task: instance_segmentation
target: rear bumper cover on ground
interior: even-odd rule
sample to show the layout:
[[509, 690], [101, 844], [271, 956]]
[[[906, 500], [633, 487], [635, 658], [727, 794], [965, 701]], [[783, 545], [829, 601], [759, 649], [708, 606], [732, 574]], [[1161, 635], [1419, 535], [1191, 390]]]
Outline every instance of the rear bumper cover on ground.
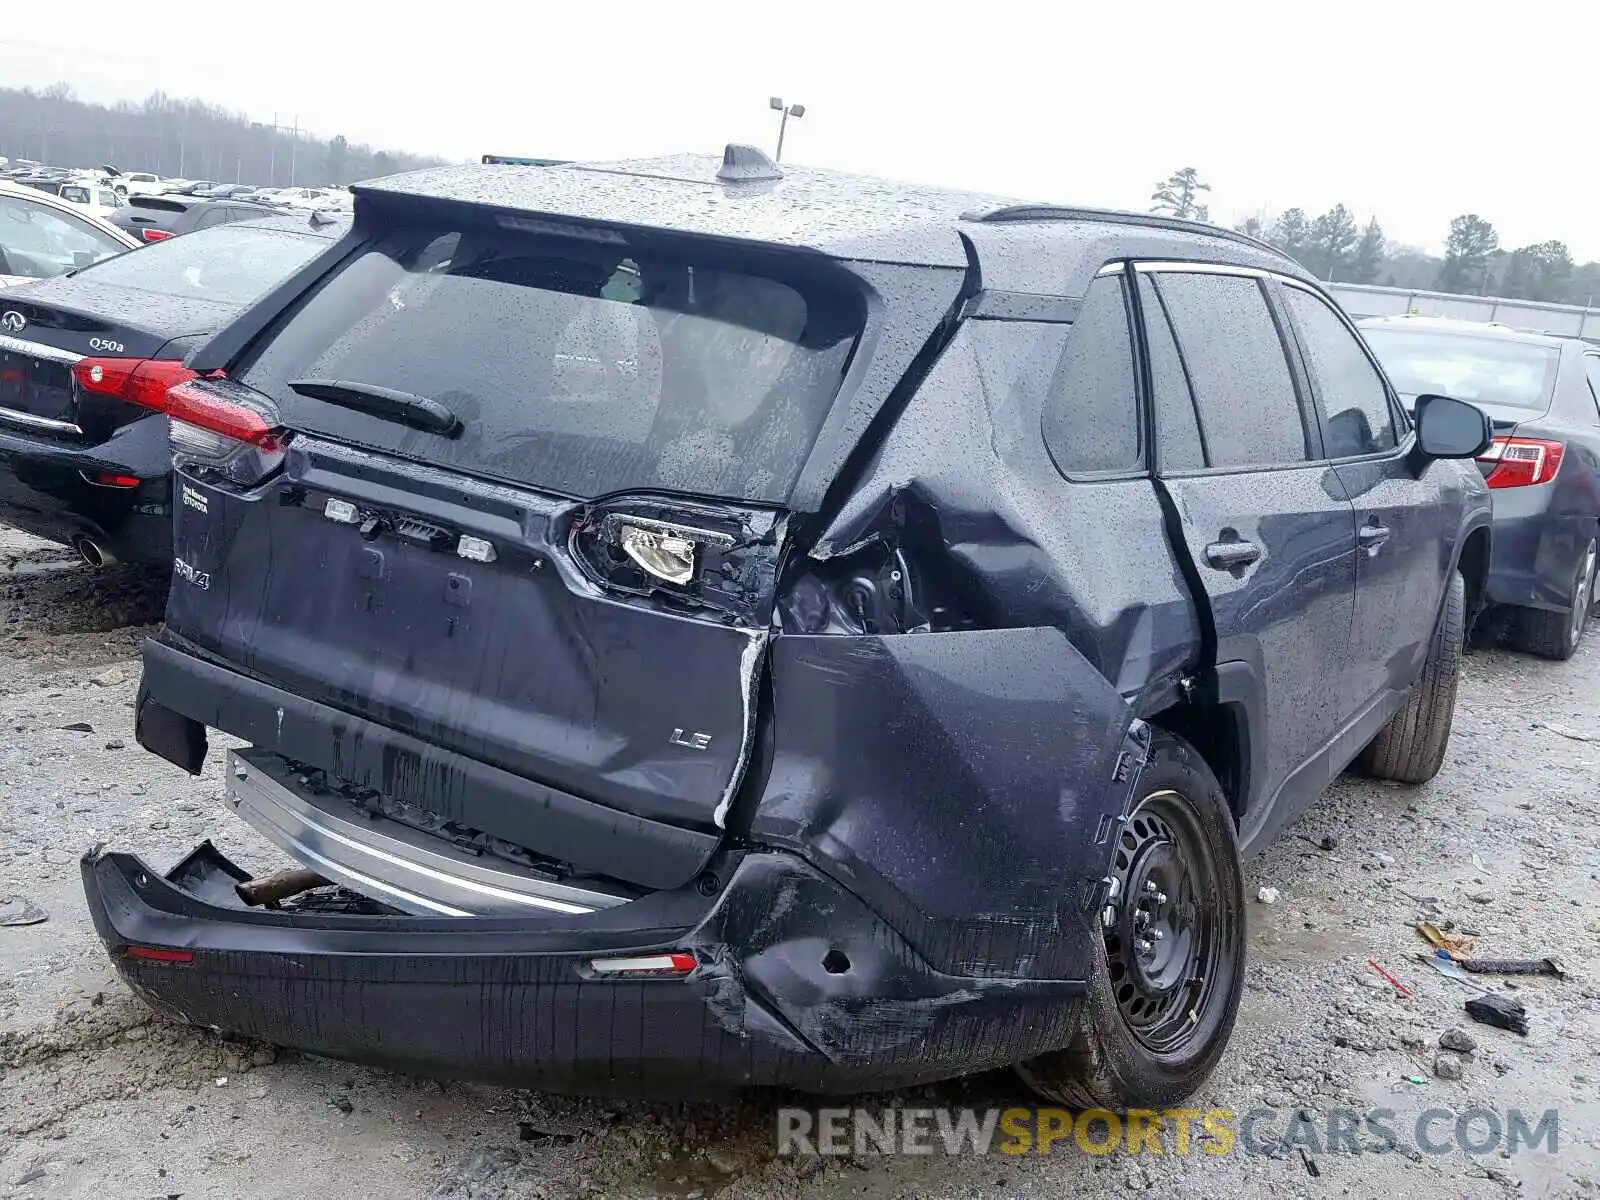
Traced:
[[[124, 980], [159, 1012], [191, 1023], [310, 1051], [411, 1070], [576, 1091], [695, 1094], [763, 1084], [838, 1093], [915, 1083], [1016, 1062], [1066, 1044], [1084, 983], [959, 977], [936, 972], [856, 896], [790, 854], [753, 852], [739, 860], [724, 890], [709, 899], [691, 887], [580, 917], [522, 918], [312, 915], [247, 909], [231, 898], [232, 866], [205, 846], [165, 879], [130, 855], [90, 852], [81, 874], [92, 919]], [[701, 965], [686, 979], [606, 980], [588, 970], [590, 957], [688, 949]], [[130, 946], [189, 953], [186, 961], [170, 961], [128, 954]]]

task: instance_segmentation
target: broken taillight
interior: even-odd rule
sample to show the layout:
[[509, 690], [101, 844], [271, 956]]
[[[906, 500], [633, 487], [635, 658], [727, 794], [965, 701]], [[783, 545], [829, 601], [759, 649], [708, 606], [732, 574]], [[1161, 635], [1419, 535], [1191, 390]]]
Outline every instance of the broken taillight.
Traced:
[[279, 467], [284, 459], [287, 435], [280, 425], [276, 407], [260, 393], [219, 376], [193, 379], [169, 389], [158, 404], [148, 405], [171, 416], [169, 436], [176, 466], [246, 487], [259, 483]]
[[589, 963], [590, 971], [596, 975], [608, 978], [672, 977], [682, 977], [691, 974], [697, 966], [697, 960], [693, 954], [681, 952], [654, 955], [628, 956], [592, 959]]
[[780, 536], [778, 518], [770, 512], [737, 506], [631, 497], [596, 504], [573, 517], [569, 544], [574, 557], [591, 578], [609, 591], [668, 601], [692, 609], [708, 609], [745, 624], [765, 625], [774, 588]]
[[1502, 436], [1494, 438], [1489, 447], [1478, 458], [1479, 463], [1493, 466], [1485, 481], [1488, 487], [1497, 489], [1541, 484], [1552, 481], [1559, 470], [1564, 454], [1564, 443], [1560, 441], [1525, 437]]

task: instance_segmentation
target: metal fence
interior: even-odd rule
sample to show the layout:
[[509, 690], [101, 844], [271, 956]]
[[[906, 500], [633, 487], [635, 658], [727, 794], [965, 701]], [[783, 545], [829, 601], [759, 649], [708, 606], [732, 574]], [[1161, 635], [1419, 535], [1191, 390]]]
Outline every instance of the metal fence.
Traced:
[[1343, 283], [1325, 285], [1352, 318], [1395, 315], [1410, 313], [1472, 321], [1497, 322], [1518, 329], [1586, 339], [1600, 343], [1600, 308], [1556, 304], [1491, 297], [1477, 297], [1429, 291]]

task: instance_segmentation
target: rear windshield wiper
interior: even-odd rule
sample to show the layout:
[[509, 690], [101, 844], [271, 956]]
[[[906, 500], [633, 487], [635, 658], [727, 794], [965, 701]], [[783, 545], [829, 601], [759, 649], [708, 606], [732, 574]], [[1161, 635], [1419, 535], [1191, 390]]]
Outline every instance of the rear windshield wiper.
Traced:
[[435, 400], [379, 386], [356, 382], [309, 378], [291, 381], [287, 386], [298, 394], [448, 437], [454, 437], [462, 431], [462, 423], [449, 408]]

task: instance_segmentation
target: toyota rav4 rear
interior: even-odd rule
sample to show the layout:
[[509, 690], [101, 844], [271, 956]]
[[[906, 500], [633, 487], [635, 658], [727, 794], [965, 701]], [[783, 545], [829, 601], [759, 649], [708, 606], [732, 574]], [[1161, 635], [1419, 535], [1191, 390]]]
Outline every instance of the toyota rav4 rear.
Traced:
[[[1176, 1102], [1202, 1079], [1226, 1044], [1242, 984], [1242, 886], [1230, 802], [1194, 742], [1209, 745], [1200, 705], [1217, 636], [1188, 582], [1199, 578], [1148, 473], [1082, 489], [1052, 461], [1041, 438], [1040, 384], [1057, 376], [1114, 395], [1103, 354], [1132, 382], [1123, 251], [1295, 272], [1271, 250], [1223, 233], [1141, 216], [1049, 212], [999, 211], [989, 198], [777, 169], [734, 147], [725, 158], [589, 167], [444, 168], [360, 187], [351, 234], [194, 354], [195, 379], [166, 393], [176, 463], [175, 578], [164, 631], [147, 646], [136, 730], [144, 747], [199, 773], [212, 727], [249, 742], [226, 768], [228, 804], [306, 870], [261, 882], [205, 844], [163, 877], [126, 854], [91, 853], [82, 866], [92, 914], [125, 977], [156, 1006], [185, 1019], [335, 1055], [573, 1089], [683, 1090], [765, 1083], [834, 1090], [904, 1083], [1019, 1062], [1047, 1095], [1108, 1104]], [[1354, 562], [1355, 527], [1347, 505], [1330, 522], [1329, 562]], [[1360, 719], [1376, 730], [1411, 680]], [[1156, 730], [1137, 716], [1165, 706], [1178, 715]]]

